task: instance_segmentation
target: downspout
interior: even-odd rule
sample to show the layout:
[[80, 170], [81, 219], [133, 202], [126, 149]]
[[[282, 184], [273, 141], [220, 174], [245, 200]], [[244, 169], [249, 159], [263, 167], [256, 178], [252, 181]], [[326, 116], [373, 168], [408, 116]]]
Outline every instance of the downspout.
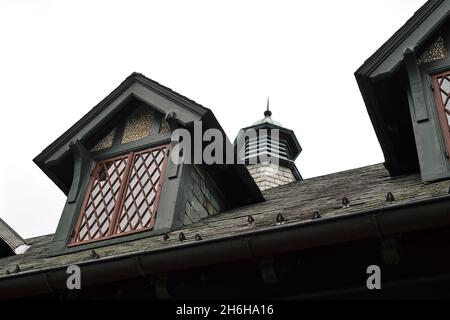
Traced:
[[[385, 236], [442, 226], [450, 224], [450, 195], [446, 195], [397, 205], [388, 205], [383, 208], [364, 211], [357, 213], [301, 222], [291, 223], [221, 238], [185, 243], [150, 251], [142, 251], [77, 263], [82, 272], [82, 287], [146, 276], [152, 274], [164, 273], [206, 265], [245, 259], [252, 259], [287, 252], [328, 245], [336, 243], [378, 237], [380, 233]], [[0, 298], [10, 298], [50, 293], [57, 290], [65, 290], [67, 277], [66, 270], [67, 266], [30, 271], [0, 277]], [[376, 215], [376, 222], [372, 216]]]

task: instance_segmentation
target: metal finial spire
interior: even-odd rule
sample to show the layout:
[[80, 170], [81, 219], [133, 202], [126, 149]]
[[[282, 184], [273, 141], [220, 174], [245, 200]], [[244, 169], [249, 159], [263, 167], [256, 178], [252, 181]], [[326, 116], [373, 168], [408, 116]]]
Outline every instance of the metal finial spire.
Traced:
[[264, 115], [265, 117], [269, 117], [273, 114], [272, 113], [269, 108], [269, 97], [267, 97], [267, 108], [265, 112], [264, 111]]

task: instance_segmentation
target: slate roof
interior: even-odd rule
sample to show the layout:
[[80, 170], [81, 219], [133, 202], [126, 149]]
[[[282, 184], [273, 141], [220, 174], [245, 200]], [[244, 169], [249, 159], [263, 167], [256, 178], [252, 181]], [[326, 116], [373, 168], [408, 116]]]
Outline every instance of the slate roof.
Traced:
[[[295, 182], [264, 191], [265, 202], [238, 208], [207, 218], [198, 222], [169, 233], [169, 239], [164, 240], [162, 236], [156, 236], [124, 243], [107, 246], [95, 249], [101, 257], [117, 257], [128, 253], [148, 251], [166, 248], [181, 247], [187, 243], [194, 243], [195, 234], [199, 234], [203, 240], [221, 238], [271, 228], [279, 228], [276, 222], [276, 217], [281, 212], [286, 220], [285, 225], [292, 223], [328, 223], [326, 218], [331, 217], [347, 216], [374, 209], [381, 209], [389, 206], [427, 199], [448, 194], [450, 180], [432, 183], [422, 184], [419, 173], [400, 177], [390, 177], [387, 171], [381, 163], [356, 169], [336, 173]], [[93, 259], [89, 250], [53, 257], [46, 257], [49, 244], [52, 239], [52, 235], [46, 235], [26, 240], [31, 246], [25, 254], [8, 257], [0, 259], [0, 279], [7, 276], [7, 271], [13, 272], [18, 264], [21, 272], [60, 267]], [[389, 191], [396, 197], [394, 203], [386, 202], [386, 196]], [[341, 205], [343, 197], [349, 198], [350, 206], [345, 208]], [[180, 244], [178, 236], [182, 230], [187, 240]], [[318, 220], [311, 220], [315, 211], [319, 212], [322, 217]], [[254, 223], [249, 224], [248, 219], [249, 214], [254, 218]]]

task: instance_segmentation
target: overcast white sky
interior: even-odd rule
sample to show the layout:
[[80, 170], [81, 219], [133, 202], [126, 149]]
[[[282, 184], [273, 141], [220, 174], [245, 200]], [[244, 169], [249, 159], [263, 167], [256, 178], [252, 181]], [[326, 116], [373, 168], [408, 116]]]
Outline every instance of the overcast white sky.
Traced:
[[251, 124], [262, 117], [267, 96], [270, 96], [273, 118], [295, 131], [303, 149], [296, 164], [305, 178], [382, 162], [383, 156], [353, 75], [354, 71], [426, 1], [420, 0], [287, 1], [88, 1], [0, 0], [0, 102], [2, 111], [0, 129], [2, 155], [0, 159], [0, 216], [24, 237], [54, 233], [65, 201], [64, 195], [31, 160], [133, 72], [137, 71], [212, 109], [232, 140], [240, 128]]

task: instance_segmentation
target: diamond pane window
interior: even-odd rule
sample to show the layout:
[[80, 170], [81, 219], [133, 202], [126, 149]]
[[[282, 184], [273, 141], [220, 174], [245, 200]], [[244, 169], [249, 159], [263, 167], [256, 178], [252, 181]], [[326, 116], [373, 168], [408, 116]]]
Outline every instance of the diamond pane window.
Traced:
[[448, 152], [450, 153], [450, 72], [447, 72], [433, 76], [433, 87], [435, 95], [435, 99], [441, 126], [442, 128], [444, 137]]
[[103, 161], [97, 162], [90, 180], [89, 185], [71, 243], [72, 245], [99, 240], [116, 236], [126, 233], [148, 230], [153, 227], [165, 169], [168, 156], [168, 147], [166, 145], [138, 152], [133, 152], [126, 155]]
[[127, 189], [123, 201], [117, 226], [117, 233], [129, 232], [148, 228], [153, 226], [155, 214], [154, 213], [157, 206], [157, 198], [162, 180], [163, 163], [165, 159], [165, 149], [156, 149], [151, 151], [146, 151], [134, 154], [133, 164]]

